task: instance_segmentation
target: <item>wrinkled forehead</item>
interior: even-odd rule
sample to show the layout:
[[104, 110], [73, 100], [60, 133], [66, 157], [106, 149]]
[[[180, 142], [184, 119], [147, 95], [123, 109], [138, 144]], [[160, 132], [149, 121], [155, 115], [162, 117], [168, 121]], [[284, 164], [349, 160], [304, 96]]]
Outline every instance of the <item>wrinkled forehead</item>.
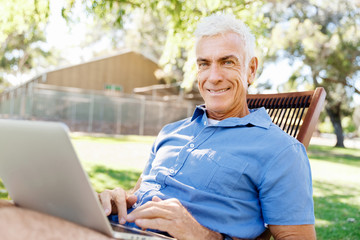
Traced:
[[196, 44], [196, 59], [202, 58], [203, 59], [213, 60], [225, 56], [229, 55], [233, 55], [237, 57], [241, 60], [245, 59], [245, 43], [239, 34], [232, 32], [228, 32], [210, 36], [204, 36], [199, 39]]

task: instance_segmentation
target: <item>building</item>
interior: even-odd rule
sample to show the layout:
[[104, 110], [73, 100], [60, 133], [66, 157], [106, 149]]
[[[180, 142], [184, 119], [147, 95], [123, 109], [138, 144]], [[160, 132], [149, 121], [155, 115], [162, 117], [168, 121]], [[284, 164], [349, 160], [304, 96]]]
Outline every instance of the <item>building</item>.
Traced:
[[115, 55], [83, 63], [46, 72], [15, 88], [7, 90], [0, 94], [0, 118], [20, 119], [50, 121], [57, 121], [65, 123], [72, 131], [112, 134], [125, 134], [156, 135], [165, 124], [190, 116], [194, 108], [194, 103], [184, 98], [179, 92], [179, 86], [160, 86], [160, 91], [154, 72], [158, 69], [158, 65], [153, 61], [138, 53], [127, 51]]
[[153, 73], [159, 68], [156, 62], [139, 53], [131, 51], [124, 51], [114, 55], [97, 59], [83, 63], [46, 72], [47, 73], [42, 74], [40, 83], [54, 86], [80, 88], [86, 90], [111, 90], [119, 92], [131, 94], [134, 88], [158, 84], [158, 81]]

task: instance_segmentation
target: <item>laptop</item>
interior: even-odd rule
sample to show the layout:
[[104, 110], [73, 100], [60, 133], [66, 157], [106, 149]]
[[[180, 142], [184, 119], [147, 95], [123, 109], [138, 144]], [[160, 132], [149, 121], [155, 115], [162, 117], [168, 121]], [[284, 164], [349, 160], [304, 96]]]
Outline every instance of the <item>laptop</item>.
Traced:
[[172, 239], [159, 234], [128, 227], [115, 223], [111, 223], [106, 216], [96, 193], [93, 189], [72, 145], [69, 135], [69, 129], [65, 124], [57, 122], [48, 122], [17, 120], [8, 120], [0, 119], [0, 176], [11, 198], [18, 206], [59, 217], [102, 233], [108, 236], [123, 240], [132, 239], [153, 240]]

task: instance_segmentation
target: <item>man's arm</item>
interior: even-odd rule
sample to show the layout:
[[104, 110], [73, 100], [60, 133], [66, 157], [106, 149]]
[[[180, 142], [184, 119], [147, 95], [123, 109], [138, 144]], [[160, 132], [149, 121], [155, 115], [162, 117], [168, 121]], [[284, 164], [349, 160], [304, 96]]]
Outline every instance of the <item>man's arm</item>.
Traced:
[[296, 239], [311, 240], [315, 240], [316, 238], [316, 234], [314, 225], [310, 224], [306, 225], [269, 225], [269, 228], [271, 233], [275, 239], [276, 240], [283, 240], [281, 239], [288, 240]]
[[305, 148], [299, 143], [290, 145], [280, 152], [267, 170], [263, 178], [259, 193], [264, 221], [269, 224], [269, 228], [275, 239], [316, 239], [314, 224], [315, 219], [314, 214], [312, 184], [311, 172], [309, 160], [306, 154]]

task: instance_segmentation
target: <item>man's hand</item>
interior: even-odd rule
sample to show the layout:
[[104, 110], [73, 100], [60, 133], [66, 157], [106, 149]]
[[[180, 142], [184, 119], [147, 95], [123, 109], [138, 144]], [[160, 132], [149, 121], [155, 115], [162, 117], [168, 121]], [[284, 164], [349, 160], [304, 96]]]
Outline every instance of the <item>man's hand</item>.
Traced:
[[127, 213], [127, 209], [134, 205], [137, 201], [137, 197], [134, 195], [129, 195], [121, 188], [117, 188], [113, 190], [106, 190], [98, 195], [101, 203], [107, 216], [111, 214], [111, 213], [115, 214], [118, 213], [119, 223], [123, 225], [126, 221]]
[[199, 224], [195, 219], [177, 199], [162, 200], [158, 197], [153, 197], [153, 200], [137, 208], [127, 216], [126, 220], [130, 222], [135, 222], [137, 226], [143, 229], [154, 229], [167, 232], [172, 236], [179, 240], [191, 240], [195, 239], [200, 240], [222, 239], [221, 234], [212, 231]]

